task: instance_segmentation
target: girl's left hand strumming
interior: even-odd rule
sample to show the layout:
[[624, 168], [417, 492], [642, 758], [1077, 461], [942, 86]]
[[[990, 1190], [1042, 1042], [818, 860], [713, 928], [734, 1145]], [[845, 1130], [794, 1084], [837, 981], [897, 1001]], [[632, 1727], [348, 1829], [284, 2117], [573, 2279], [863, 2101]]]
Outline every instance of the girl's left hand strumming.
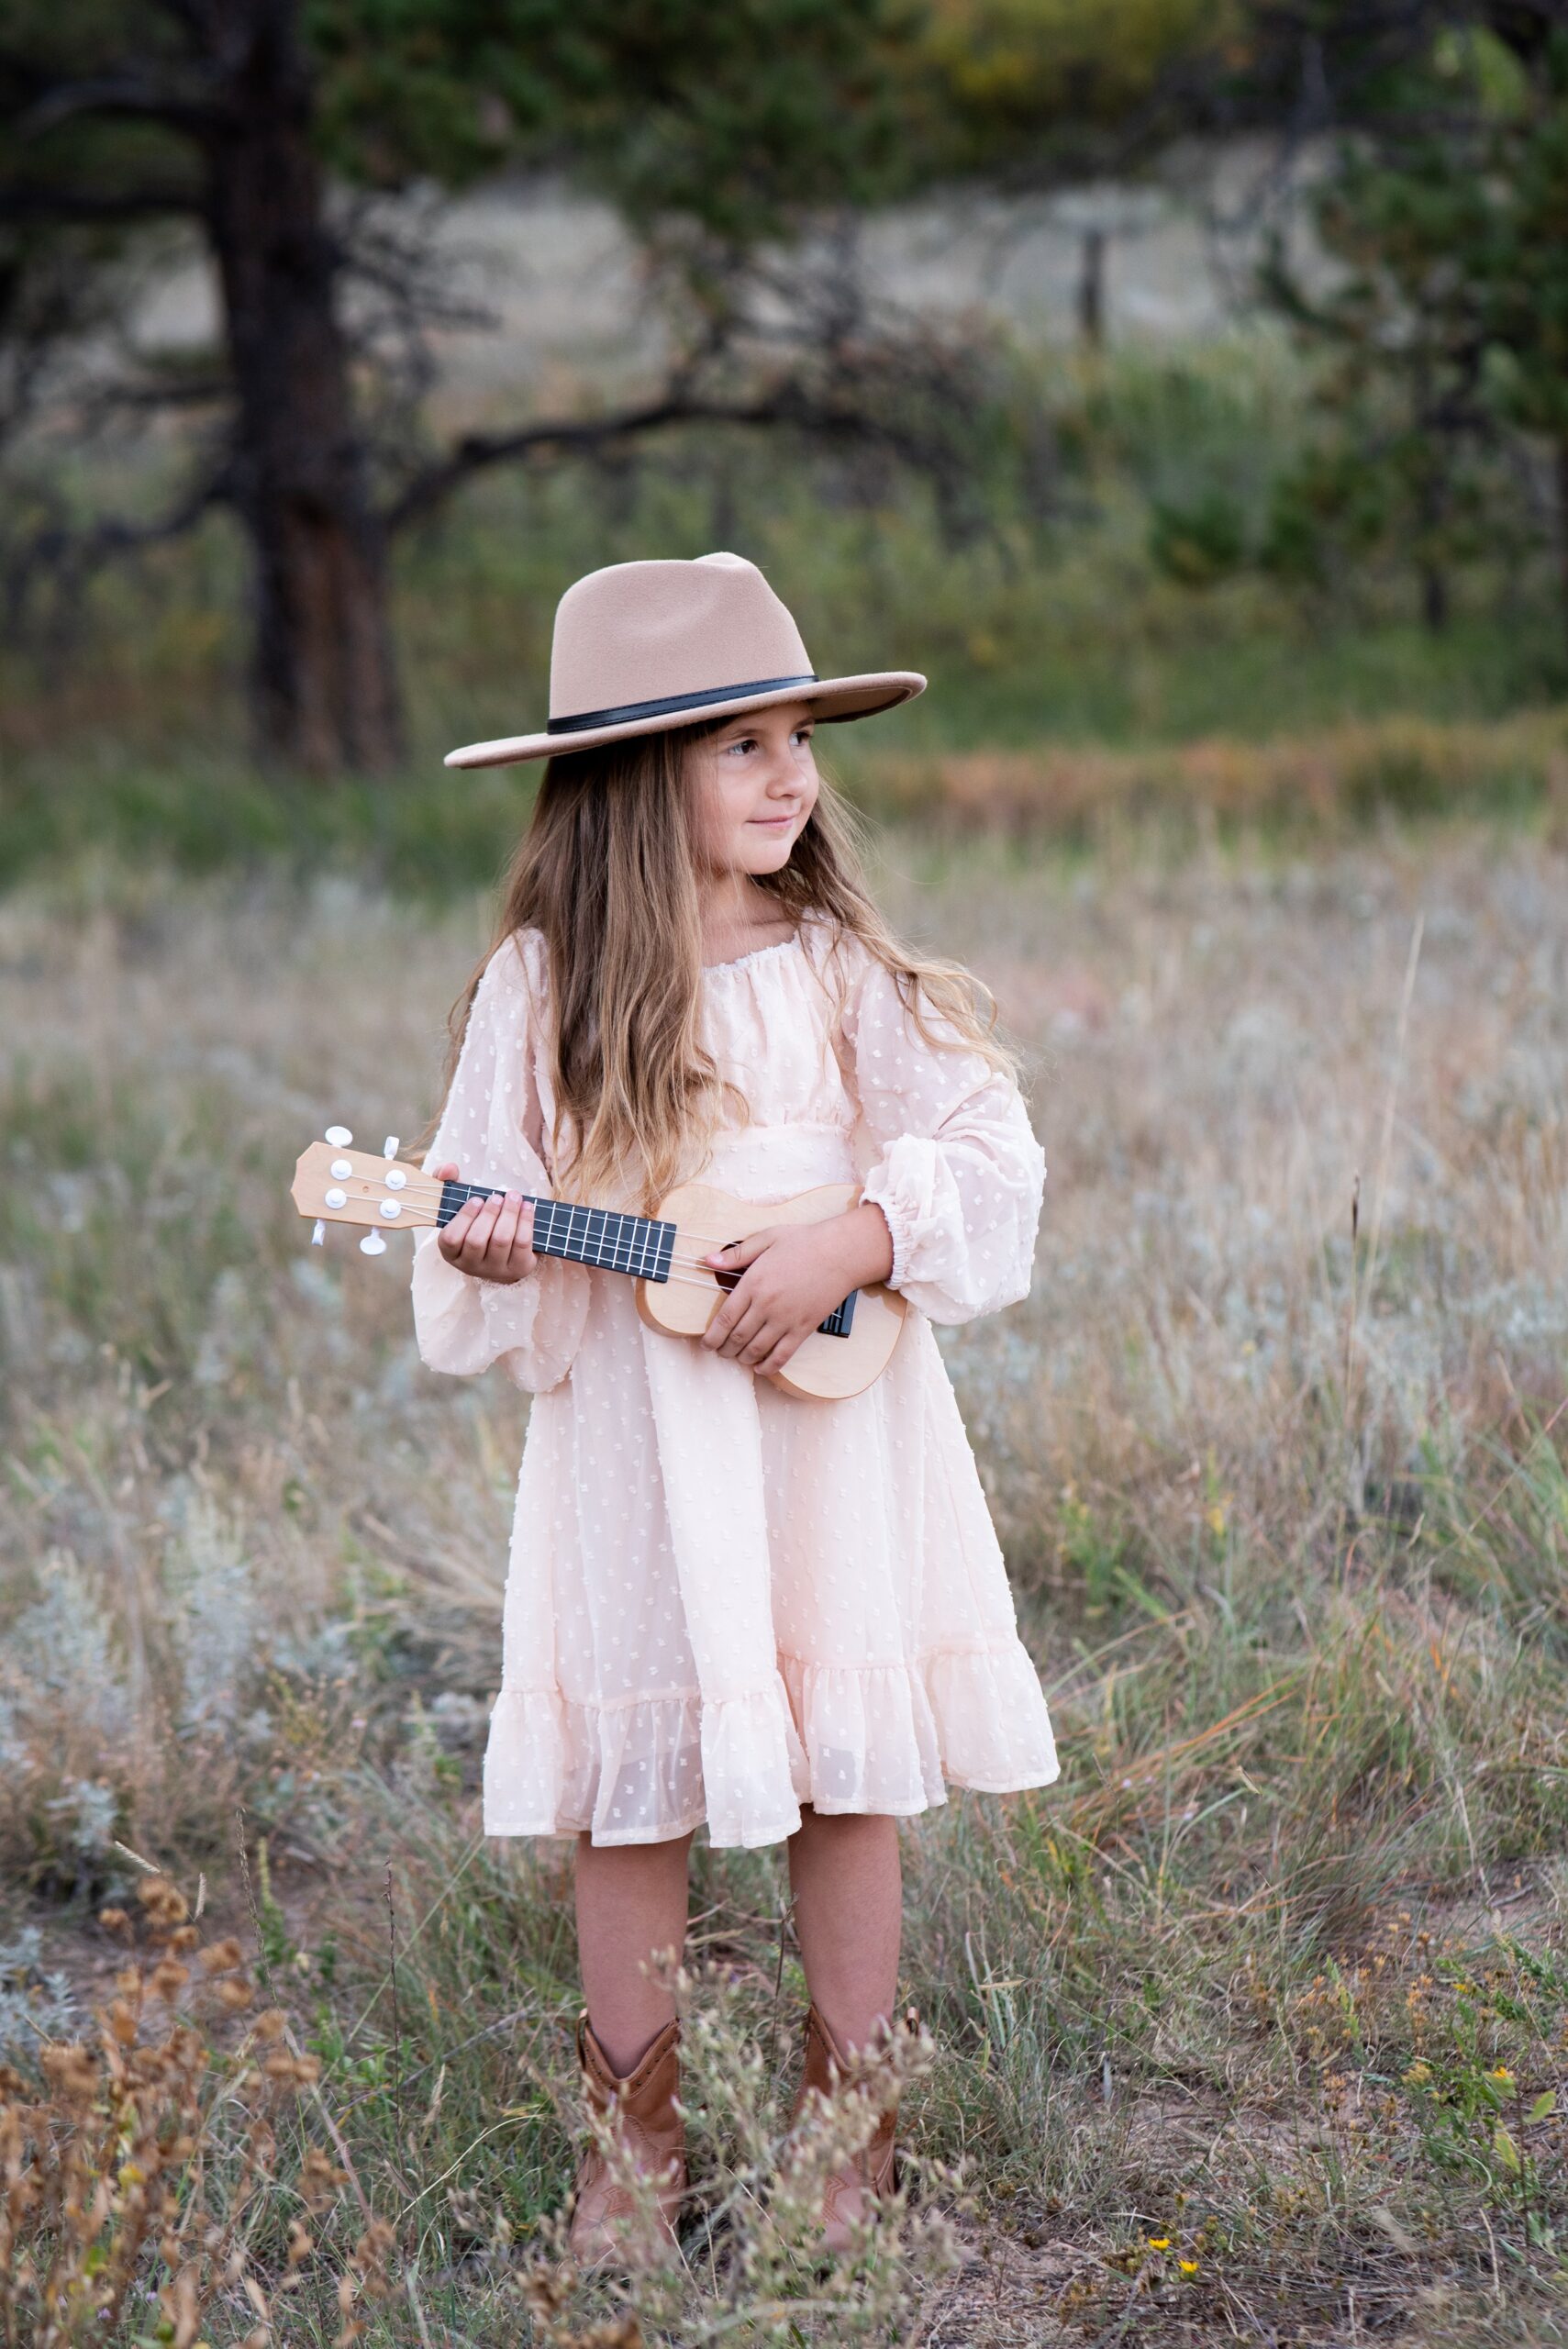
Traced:
[[712, 1269], [744, 1270], [744, 1276], [718, 1308], [701, 1342], [763, 1375], [782, 1371], [802, 1341], [851, 1291], [888, 1278], [894, 1263], [891, 1233], [880, 1208], [866, 1202], [822, 1223], [767, 1227], [704, 1258]]

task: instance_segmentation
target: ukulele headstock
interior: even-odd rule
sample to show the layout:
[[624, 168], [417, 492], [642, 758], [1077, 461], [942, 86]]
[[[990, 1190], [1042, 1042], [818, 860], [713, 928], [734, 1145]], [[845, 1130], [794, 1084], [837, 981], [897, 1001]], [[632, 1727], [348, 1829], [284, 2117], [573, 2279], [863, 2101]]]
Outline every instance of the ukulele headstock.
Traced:
[[381, 1156], [351, 1149], [352, 1134], [343, 1126], [328, 1127], [324, 1139], [309, 1146], [297, 1160], [291, 1195], [301, 1215], [315, 1219], [314, 1242], [323, 1241], [328, 1221], [369, 1228], [359, 1244], [362, 1252], [375, 1256], [386, 1252], [385, 1230], [430, 1225], [436, 1221], [442, 1186], [417, 1166], [398, 1160], [398, 1137], [388, 1136]]

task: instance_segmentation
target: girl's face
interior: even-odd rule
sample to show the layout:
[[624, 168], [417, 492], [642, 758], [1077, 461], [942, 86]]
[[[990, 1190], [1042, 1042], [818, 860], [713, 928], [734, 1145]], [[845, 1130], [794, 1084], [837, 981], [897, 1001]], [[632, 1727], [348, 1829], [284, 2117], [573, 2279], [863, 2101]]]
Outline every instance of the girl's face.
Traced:
[[706, 872], [714, 874], [773, 873], [784, 865], [816, 804], [820, 785], [812, 751], [814, 718], [804, 700], [751, 712], [726, 723], [719, 731], [691, 746], [687, 772], [698, 794], [698, 851]]

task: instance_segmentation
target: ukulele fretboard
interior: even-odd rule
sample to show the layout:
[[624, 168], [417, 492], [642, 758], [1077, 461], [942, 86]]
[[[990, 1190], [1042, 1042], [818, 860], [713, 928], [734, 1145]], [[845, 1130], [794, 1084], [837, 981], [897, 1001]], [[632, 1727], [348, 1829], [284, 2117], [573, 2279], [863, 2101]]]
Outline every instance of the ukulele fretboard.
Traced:
[[[528, 1199], [534, 1211], [533, 1245], [538, 1252], [663, 1284], [669, 1279], [677, 1227], [673, 1223], [541, 1197]], [[449, 1181], [443, 1183], [437, 1223], [445, 1227], [469, 1199], [493, 1197], [495, 1187]]]

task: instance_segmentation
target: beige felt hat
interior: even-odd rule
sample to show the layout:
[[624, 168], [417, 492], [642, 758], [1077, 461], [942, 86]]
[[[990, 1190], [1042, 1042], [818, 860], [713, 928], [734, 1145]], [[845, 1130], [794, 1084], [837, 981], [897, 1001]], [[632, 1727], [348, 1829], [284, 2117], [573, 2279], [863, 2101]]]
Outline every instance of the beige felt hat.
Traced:
[[818, 719], [843, 720], [876, 714], [919, 694], [928, 681], [918, 673], [893, 671], [820, 680], [813, 670], [794, 618], [755, 564], [731, 553], [717, 552], [695, 559], [632, 562], [599, 569], [571, 585], [558, 605], [552, 646], [549, 722], [544, 731], [465, 745], [446, 754], [448, 767], [473, 768], [528, 761], [794, 700], [807, 700]]

